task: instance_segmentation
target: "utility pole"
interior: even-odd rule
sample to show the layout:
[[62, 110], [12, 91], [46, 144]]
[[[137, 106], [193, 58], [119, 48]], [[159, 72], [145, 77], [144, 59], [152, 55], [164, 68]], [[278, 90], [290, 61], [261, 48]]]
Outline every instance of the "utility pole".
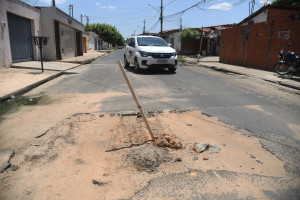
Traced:
[[162, 36], [163, 28], [163, 0], [161, 0], [161, 11], [160, 15], [161, 25], [161, 34]]
[[55, 0], [52, 0], [52, 6], [55, 7], [56, 5], [55, 4]]
[[89, 18], [90, 17], [86, 16], [87, 24], [87, 31], [89, 31]]
[[146, 23], [145, 18], [143, 24], [144, 22], [143, 33], [144, 35], [145, 33], [145, 25]]
[[73, 17], [73, 4], [70, 4], [69, 7], [69, 15]]
[[182, 29], [182, 18], [180, 18], [180, 32]]
[[134, 37], [136, 35], [136, 31], [134, 29]]
[[81, 25], [83, 22], [83, 15], [81, 13], [80, 17], [81, 21]]
[[73, 4], [71, 4], [72, 6], [72, 19], [73, 17]]
[[202, 46], [203, 32], [203, 25], [202, 28], [201, 35], [200, 46], [199, 51], [199, 55], [201, 55]]

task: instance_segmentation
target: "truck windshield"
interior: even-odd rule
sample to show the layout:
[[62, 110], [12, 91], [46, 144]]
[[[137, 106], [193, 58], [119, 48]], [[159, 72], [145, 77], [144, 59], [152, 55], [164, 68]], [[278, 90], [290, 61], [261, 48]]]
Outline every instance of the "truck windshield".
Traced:
[[151, 37], [139, 37], [137, 38], [138, 46], [168, 46], [166, 42], [161, 38]]

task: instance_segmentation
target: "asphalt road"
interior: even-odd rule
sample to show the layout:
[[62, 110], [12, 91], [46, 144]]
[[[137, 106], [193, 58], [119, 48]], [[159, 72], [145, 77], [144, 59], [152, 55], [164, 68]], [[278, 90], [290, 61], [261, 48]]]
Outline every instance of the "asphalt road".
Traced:
[[[166, 70], [154, 70], [142, 72], [137, 74], [133, 71], [133, 67], [126, 69], [127, 74], [144, 110], [153, 111], [168, 109], [190, 109], [201, 110], [205, 115], [217, 117], [224, 122], [249, 131], [259, 138], [264, 148], [268, 150], [282, 160], [286, 161], [286, 169], [297, 176], [300, 174], [300, 135], [299, 137], [300, 113], [299, 94], [280, 88], [276, 85], [262, 81], [252, 79], [238, 75], [215, 72], [211, 70], [194, 67], [183, 66], [179, 65], [176, 73], [170, 73]], [[119, 60], [123, 61], [124, 49], [115, 51], [100, 59], [92, 63], [85, 72], [62, 81], [49, 89], [61, 93], [124, 93], [124, 95], [106, 99], [100, 103], [103, 105], [99, 108], [99, 112], [109, 112], [136, 111], [137, 109], [125, 81], [117, 64]]]

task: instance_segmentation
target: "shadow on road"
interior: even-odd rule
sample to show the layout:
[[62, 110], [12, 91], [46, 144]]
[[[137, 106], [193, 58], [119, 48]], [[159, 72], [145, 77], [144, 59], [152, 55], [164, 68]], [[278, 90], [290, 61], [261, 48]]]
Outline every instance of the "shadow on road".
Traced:
[[175, 72], [171, 72], [167, 69], [143, 69], [142, 71], [142, 68], [139, 72], [135, 72], [134, 68], [132, 67], [123, 68], [126, 70], [124, 71], [135, 73], [133, 74], [146, 75], [166, 75], [166, 74], [170, 75], [174, 75], [177, 73]]

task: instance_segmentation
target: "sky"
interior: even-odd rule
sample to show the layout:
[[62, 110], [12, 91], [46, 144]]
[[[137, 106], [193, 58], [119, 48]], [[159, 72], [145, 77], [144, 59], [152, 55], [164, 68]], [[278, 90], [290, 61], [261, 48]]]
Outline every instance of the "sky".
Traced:
[[[134, 34], [142, 34], [145, 20], [145, 32], [156, 33], [160, 32], [160, 20], [159, 22], [161, 1], [163, 1], [163, 31], [180, 28], [180, 21], [182, 21], [182, 28], [192, 28], [212, 26], [227, 24], [238, 23], [249, 16], [249, 11], [252, 6], [249, 2], [255, 1], [253, 12], [255, 12], [263, 6], [268, 1], [270, 4], [273, 0], [55, 0], [57, 7], [65, 12], [69, 15], [69, 5], [73, 3], [73, 15], [76, 20], [81, 21], [80, 15], [89, 16], [89, 23], [105, 23], [116, 27], [125, 39]], [[32, 6], [51, 6], [51, 0], [21, 0]], [[83, 24], [86, 24], [86, 17], [83, 17]]]

